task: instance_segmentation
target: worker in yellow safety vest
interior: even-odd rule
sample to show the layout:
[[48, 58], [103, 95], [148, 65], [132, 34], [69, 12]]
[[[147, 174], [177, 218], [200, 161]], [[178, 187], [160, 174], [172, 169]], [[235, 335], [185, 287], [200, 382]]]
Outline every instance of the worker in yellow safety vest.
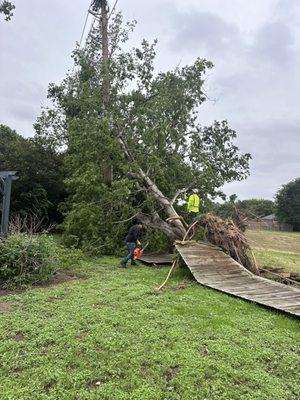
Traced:
[[189, 196], [188, 201], [187, 212], [188, 210], [188, 216], [193, 220], [196, 218], [199, 212], [200, 206], [200, 199], [198, 195], [198, 189], [192, 189], [192, 194]]

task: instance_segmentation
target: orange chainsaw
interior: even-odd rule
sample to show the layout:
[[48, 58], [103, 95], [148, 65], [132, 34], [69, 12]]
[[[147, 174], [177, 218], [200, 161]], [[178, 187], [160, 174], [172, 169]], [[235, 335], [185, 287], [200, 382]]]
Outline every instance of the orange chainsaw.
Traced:
[[143, 248], [139, 247], [135, 248], [134, 252], [134, 256], [133, 258], [134, 260], [139, 259], [142, 255], [144, 251], [147, 247], [149, 243], [147, 243]]

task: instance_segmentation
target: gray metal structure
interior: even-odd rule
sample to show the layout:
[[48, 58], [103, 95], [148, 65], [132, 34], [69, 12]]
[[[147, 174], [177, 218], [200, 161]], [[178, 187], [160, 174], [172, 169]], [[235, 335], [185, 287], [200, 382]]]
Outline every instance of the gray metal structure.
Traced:
[[6, 237], [8, 232], [9, 215], [11, 194], [12, 182], [18, 179], [18, 178], [19, 177], [15, 176], [16, 172], [17, 171], [1, 171], [0, 174], [0, 192], [2, 193], [3, 197], [2, 205], [1, 226], [1, 232], [0, 232], [2, 237]]

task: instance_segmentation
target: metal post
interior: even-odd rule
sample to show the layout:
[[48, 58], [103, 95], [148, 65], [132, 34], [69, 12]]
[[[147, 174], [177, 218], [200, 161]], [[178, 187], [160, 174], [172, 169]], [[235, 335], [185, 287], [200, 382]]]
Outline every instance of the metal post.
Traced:
[[12, 181], [13, 181], [19, 178], [15, 176], [16, 171], [2, 171], [4, 172], [0, 172], [0, 178], [2, 182], [3, 186], [3, 190], [0, 191], [3, 193], [2, 211], [1, 222], [1, 236], [6, 237], [7, 237], [8, 231], [9, 215], [10, 205], [11, 193]]

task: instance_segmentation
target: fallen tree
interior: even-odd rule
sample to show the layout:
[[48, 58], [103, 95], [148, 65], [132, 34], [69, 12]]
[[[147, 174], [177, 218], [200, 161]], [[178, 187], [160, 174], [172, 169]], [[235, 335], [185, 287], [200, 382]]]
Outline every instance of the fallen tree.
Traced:
[[[66, 236], [77, 245], [96, 248], [105, 253], [113, 252], [122, 241], [128, 225], [117, 222], [130, 220], [132, 216], [138, 216], [147, 225], [163, 232], [172, 243], [175, 239], [182, 239], [186, 232], [186, 225], [182, 218], [179, 205], [185, 197], [188, 188], [197, 187], [204, 198], [222, 195], [220, 188], [227, 182], [244, 179], [249, 173], [249, 154], [241, 154], [234, 142], [236, 134], [225, 121], [216, 121], [210, 126], [200, 126], [198, 119], [198, 109], [207, 97], [203, 88], [205, 72], [213, 66], [208, 60], [198, 58], [192, 65], [154, 74], [155, 43], [151, 44], [144, 40], [139, 48], [126, 52], [121, 48], [133, 26], [129, 23], [123, 28], [121, 13], [113, 14], [108, 32], [110, 48], [108, 60], [103, 61], [101, 18], [89, 37], [85, 47], [74, 51], [75, 73], [69, 76], [59, 85], [49, 85], [49, 96], [53, 101], [54, 107], [43, 111], [35, 126], [37, 134], [43, 144], [65, 151], [66, 184], [70, 194], [64, 206], [65, 216], [64, 228]], [[104, 178], [105, 160], [113, 174], [110, 181]]]

